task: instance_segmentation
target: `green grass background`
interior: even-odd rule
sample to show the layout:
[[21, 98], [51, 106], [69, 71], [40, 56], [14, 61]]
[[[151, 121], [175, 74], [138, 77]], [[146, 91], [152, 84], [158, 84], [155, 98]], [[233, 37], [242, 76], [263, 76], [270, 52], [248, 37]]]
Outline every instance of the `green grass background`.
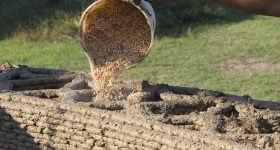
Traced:
[[[178, 5], [173, 4], [169, 5], [163, 2], [153, 1], [157, 13], [158, 23], [154, 45], [148, 57], [138, 66], [130, 70], [126, 71], [122, 74], [122, 78], [131, 78], [139, 80], [149, 80], [155, 82], [181, 86], [195, 87], [221, 91], [232, 94], [243, 95], [249, 95], [256, 99], [276, 101], [280, 101], [280, 70], [269, 70], [251, 75], [245, 74], [238, 76], [227, 76], [222, 74], [219, 70], [219, 66], [228, 60], [242, 60], [248, 58], [262, 59], [264, 58], [274, 63], [280, 63], [280, 18], [248, 15], [235, 12], [210, 3], [206, 3], [202, 1], [191, 1], [185, 2], [177, 0]], [[89, 71], [89, 64], [80, 47], [79, 41], [77, 37], [77, 27], [81, 13], [92, 1], [82, 1], [78, 3], [72, 3], [66, 0], [57, 3], [53, 0], [42, 0], [39, 2], [36, 0], [2, 0], [0, 4], [0, 63], [7, 62], [17, 64], [24, 64], [35, 67], [59, 68], [76, 71]]]

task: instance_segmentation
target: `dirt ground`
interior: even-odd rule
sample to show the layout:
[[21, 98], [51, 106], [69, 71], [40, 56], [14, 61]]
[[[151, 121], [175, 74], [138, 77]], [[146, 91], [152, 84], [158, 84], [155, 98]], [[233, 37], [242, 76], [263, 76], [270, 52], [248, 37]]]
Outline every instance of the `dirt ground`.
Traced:
[[[170, 131], [162, 130], [162, 133], [168, 135], [176, 135], [168, 142], [174, 142], [182, 137], [189, 137], [189, 142], [183, 143], [186, 149], [240, 149], [258, 149], [279, 150], [280, 144], [280, 103], [253, 100], [250, 96], [238, 96], [225, 94], [225, 93], [196, 88], [172, 86], [163, 84], [156, 84], [145, 81], [140, 81], [120, 80], [107, 92], [111, 100], [105, 100], [95, 99], [96, 94], [92, 89], [93, 84], [89, 73], [76, 73], [58, 70], [40, 69], [36, 69], [25, 66], [17, 66], [6, 64], [0, 66], [0, 95], [10, 93], [15, 94], [19, 94], [30, 97], [36, 97], [42, 99], [49, 99], [56, 102], [65, 102], [83, 106], [88, 108], [104, 110], [111, 113], [134, 117], [139, 116], [146, 119], [139, 121], [158, 124], [169, 127]], [[177, 143], [170, 149], [185, 149], [179, 147]], [[157, 148], [152, 149], [163, 149], [163, 144]], [[154, 127], [150, 130], [157, 130]]]
[[280, 70], [280, 64], [278, 63], [274, 63], [271, 61], [267, 59], [261, 58], [255, 59], [257, 58], [247, 58], [243, 60], [229, 60], [220, 65], [219, 70], [222, 74], [229, 76], [234, 76], [253, 75], [258, 74], [267, 71], [275, 71]]

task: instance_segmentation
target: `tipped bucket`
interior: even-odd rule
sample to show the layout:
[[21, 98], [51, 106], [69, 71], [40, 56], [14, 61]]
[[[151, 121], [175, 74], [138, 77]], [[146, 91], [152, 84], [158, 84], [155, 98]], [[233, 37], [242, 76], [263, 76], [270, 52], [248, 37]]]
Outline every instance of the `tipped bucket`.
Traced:
[[82, 47], [90, 62], [92, 72], [95, 68], [100, 68], [107, 65], [118, 65], [118, 70], [127, 69], [134, 67], [148, 55], [153, 42], [156, 20], [154, 11], [150, 3], [144, 0], [138, 0], [137, 4], [131, 0], [98, 0], [87, 8], [83, 14], [80, 23], [80, 38]]

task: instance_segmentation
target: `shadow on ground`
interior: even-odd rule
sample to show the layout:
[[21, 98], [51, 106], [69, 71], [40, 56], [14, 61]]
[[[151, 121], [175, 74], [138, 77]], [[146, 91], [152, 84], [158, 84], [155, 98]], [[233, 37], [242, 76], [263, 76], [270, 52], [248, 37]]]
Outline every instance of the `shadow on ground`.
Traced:
[[40, 149], [39, 145], [34, 142], [34, 138], [29, 134], [27, 133], [26, 129], [23, 129], [18, 122], [15, 121], [10, 114], [5, 111], [6, 110], [0, 107], [0, 149], [20, 149], [25, 148], [29, 149], [38, 150]]
[[252, 19], [253, 15], [244, 14], [221, 6], [214, 3], [201, 0], [173, 0], [172, 2], [168, 0], [164, 0], [158, 1], [154, 0], [153, 3], [156, 12], [157, 18], [157, 36], [161, 37], [168, 36], [180, 36], [182, 33], [190, 31], [195, 32], [199, 32], [201, 27], [209, 25], [222, 24], [227, 24], [240, 22], [245, 20]]
[[[239, 22], [252, 18], [252, 16], [239, 13], [223, 8], [215, 4], [200, 0], [159, 0], [150, 0], [156, 12], [157, 18], [157, 36], [161, 37], [168, 36], [179, 36], [186, 31], [190, 30], [199, 31], [198, 27], [214, 24], [225, 24]], [[54, 18], [56, 19], [61, 17], [61, 14], [71, 14], [74, 16], [80, 16], [82, 11], [95, 0], [23, 0], [0, 0], [0, 39], [3, 39], [12, 35], [18, 30], [32, 29], [39, 25], [43, 21], [47, 19]], [[73, 22], [73, 29], [75, 26]]]
[[[0, 3], [0, 40], [10, 36], [18, 30], [34, 29], [37, 26], [43, 21], [47, 19], [50, 20], [59, 18], [63, 14], [74, 14], [81, 10], [83, 6], [87, 6], [90, 2], [89, 0], [78, 3], [74, 0], [1, 0]], [[74, 22], [73, 25], [74, 27]]]

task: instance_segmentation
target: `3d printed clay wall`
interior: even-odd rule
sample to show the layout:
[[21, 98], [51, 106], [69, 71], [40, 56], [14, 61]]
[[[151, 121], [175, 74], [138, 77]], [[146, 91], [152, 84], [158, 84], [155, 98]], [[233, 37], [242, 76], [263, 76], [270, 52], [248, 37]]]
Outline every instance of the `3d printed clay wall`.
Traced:
[[[74, 149], [142, 149], [161, 150], [179, 149], [183, 150], [190, 149], [223, 149], [244, 150], [265, 149], [278, 150], [280, 143], [280, 116], [279, 103], [255, 101], [247, 97], [240, 97], [228, 95], [218, 92], [213, 92], [194, 88], [176, 87], [165, 85], [153, 85], [146, 82], [130, 82], [118, 93], [125, 95], [123, 91], [133, 93], [124, 100], [108, 102], [104, 101], [94, 101], [94, 92], [90, 89], [87, 75], [81, 73], [53, 72], [48, 71], [44, 72], [23, 67], [1, 70], [3, 88], [4, 84], [10, 84], [10, 91], [4, 89], [0, 95], [0, 149]], [[31, 89], [35, 87], [44, 87], [54, 82], [48, 78], [56, 78], [59, 86], [52, 86], [56, 89], [14, 91], [16, 83], [26, 83], [25, 87]], [[45, 81], [40, 85], [33, 86], [39, 82], [22, 82], [27, 80]], [[7, 75], [12, 71], [17, 72], [14, 76]], [[69, 81], [63, 83], [66, 76]], [[21, 73], [25, 72], [24, 79]]]

